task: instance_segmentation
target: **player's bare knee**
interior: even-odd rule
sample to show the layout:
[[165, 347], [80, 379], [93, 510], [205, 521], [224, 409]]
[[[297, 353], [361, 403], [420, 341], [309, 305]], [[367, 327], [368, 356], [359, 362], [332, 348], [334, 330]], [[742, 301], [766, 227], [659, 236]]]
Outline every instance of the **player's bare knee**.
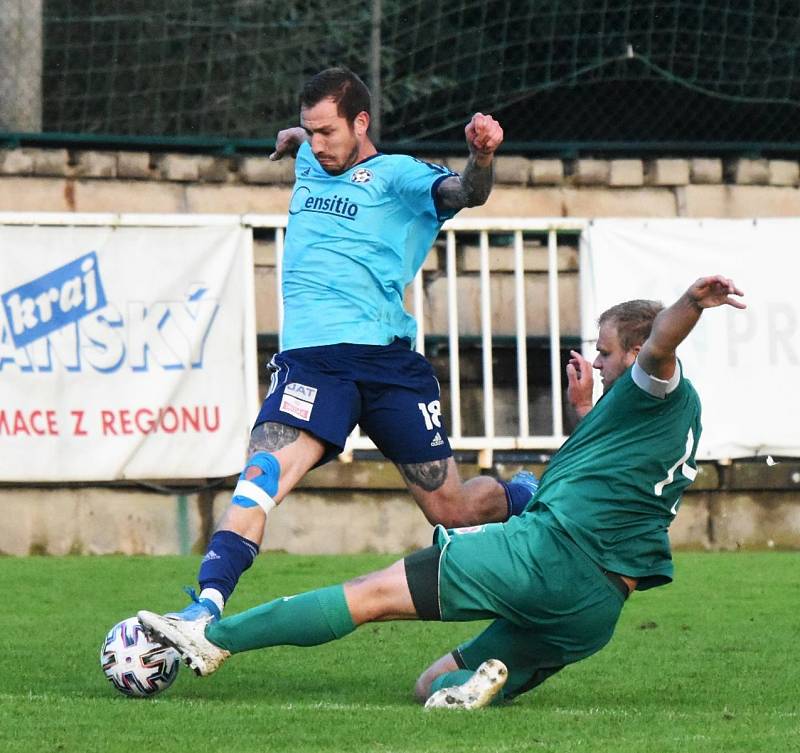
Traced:
[[347, 599], [353, 619], [358, 624], [381, 620], [390, 612], [389, 595], [388, 590], [381, 581], [380, 577], [381, 573], [370, 573], [370, 574], [354, 578], [346, 582], [344, 586]]
[[348, 581], [344, 584], [345, 594], [354, 622], [359, 625], [366, 622], [379, 621], [413, 615], [413, 608], [406, 584], [403, 559], [386, 568]]
[[430, 497], [421, 506], [426, 517], [430, 523], [434, 525], [438, 524], [448, 528], [453, 528], [475, 524], [474, 513], [455, 495], [438, 494]]
[[427, 668], [417, 679], [414, 688], [414, 698], [420, 703], [425, 703], [430, 694], [431, 685], [436, 676], [431, 674], [431, 668]]
[[434, 681], [438, 677], [446, 672], [453, 672], [459, 668], [459, 666], [451, 652], [439, 658], [432, 664], [418, 677], [414, 687], [414, 697], [423, 704], [427, 700], [431, 693], [431, 687]]
[[442, 674], [458, 669], [458, 666], [452, 654], [448, 653], [440, 658], [424, 670], [418, 678], [415, 684], [414, 691], [415, 698], [420, 702], [424, 703], [431, 694], [431, 687], [434, 681]]

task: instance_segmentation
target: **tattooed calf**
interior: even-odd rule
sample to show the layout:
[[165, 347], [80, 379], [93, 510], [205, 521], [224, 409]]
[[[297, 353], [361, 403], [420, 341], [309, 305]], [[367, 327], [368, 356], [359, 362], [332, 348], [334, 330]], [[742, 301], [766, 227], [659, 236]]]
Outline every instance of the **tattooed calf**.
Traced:
[[425, 491], [434, 491], [442, 487], [447, 478], [448, 468], [448, 459], [439, 460], [419, 463], [403, 464], [399, 464], [398, 468], [406, 482], [420, 487]]

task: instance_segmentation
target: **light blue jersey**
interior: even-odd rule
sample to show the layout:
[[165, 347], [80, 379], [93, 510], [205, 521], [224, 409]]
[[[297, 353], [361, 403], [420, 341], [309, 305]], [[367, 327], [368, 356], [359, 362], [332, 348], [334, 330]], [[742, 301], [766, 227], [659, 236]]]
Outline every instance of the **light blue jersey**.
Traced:
[[345, 343], [387, 345], [397, 338], [416, 339], [416, 322], [403, 308], [403, 292], [422, 264], [443, 223], [456, 212], [438, 210], [434, 197], [440, 181], [453, 174], [450, 170], [403, 155], [376, 154], [337, 176], [328, 174], [318, 163], [308, 143], [303, 143], [296, 156], [296, 180], [290, 204], [282, 276], [284, 316], [282, 350]]

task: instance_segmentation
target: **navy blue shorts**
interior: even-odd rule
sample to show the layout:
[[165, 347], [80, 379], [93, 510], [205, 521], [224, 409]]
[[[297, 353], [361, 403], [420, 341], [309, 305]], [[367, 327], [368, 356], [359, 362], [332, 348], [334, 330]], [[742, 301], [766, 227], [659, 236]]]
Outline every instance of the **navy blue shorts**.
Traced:
[[269, 390], [255, 423], [275, 422], [296, 427], [312, 434], [328, 444], [321, 463], [331, 460], [343, 450], [347, 438], [357, 423], [385, 457], [398, 464], [426, 462], [450, 457], [452, 453], [441, 415], [439, 384], [430, 363], [400, 339], [389, 345], [341, 344], [288, 350], [274, 355], [269, 365], [271, 380]]

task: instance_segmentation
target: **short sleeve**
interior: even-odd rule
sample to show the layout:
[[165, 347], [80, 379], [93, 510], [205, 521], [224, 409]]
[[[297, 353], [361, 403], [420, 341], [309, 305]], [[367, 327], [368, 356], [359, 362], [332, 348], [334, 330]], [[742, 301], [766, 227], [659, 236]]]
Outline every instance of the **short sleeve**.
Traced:
[[455, 215], [457, 210], [440, 208], [437, 201], [437, 193], [440, 183], [447, 178], [458, 174], [443, 166], [407, 156], [397, 167], [394, 173], [393, 186], [396, 193], [413, 212], [429, 212], [439, 221], [443, 221]]

